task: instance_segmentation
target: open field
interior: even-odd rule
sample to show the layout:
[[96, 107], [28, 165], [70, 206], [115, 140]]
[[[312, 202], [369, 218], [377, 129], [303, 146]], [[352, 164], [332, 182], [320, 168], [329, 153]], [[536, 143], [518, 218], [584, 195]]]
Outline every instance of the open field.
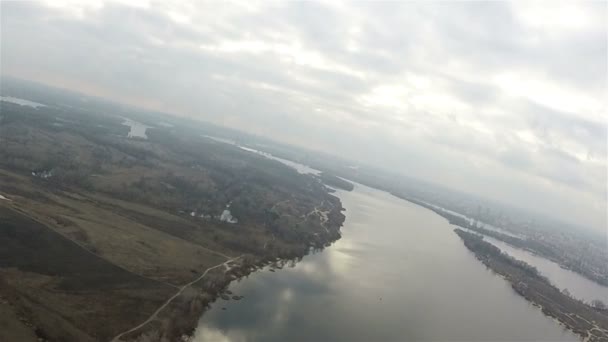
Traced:
[[[11, 208], [0, 207], [0, 244], [4, 246], [0, 252], [1, 275], [5, 286], [13, 289], [19, 297], [21, 310], [28, 310], [32, 312], [32, 324], [37, 327], [42, 337], [57, 340], [81, 340], [87, 336], [102, 340], [108, 337], [114, 329], [128, 326], [142, 317], [146, 307], [152, 308], [170, 293], [171, 287], [143, 278], [120, 268], [113, 264], [87, 251], [40, 223]], [[44, 311], [36, 310], [39, 305]]]
[[[275, 260], [299, 258], [313, 248], [321, 248], [340, 237], [339, 229], [344, 218], [339, 201], [313, 176], [303, 175], [277, 162], [198, 136], [161, 128], [149, 129], [148, 139], [129, 139], [120, 118], [109, 115], [73, 112], [45, 107], [36, 109], [3, 103], [0, 131], [0, 194], [8, 199], [0, 199], [0, 245], [9, 247], [0, 249], [0, 314], [6, 327], [4, 336], [22, 336], [23, 341], [35, 336], [50, 341], [108, 341], [122, 332], [121, 340], [175, 338], [190, 331], [205, 308], [231, 281], [254, 270], [255, 266]], [[221, 217], [227, 209], [239, 222], [225, 222]], [[217, 267], [238, 256], [230, 267]]]

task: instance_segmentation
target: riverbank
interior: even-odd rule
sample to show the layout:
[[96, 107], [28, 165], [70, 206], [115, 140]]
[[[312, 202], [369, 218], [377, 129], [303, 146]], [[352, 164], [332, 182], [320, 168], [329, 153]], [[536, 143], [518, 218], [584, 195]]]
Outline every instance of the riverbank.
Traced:
[[433, 211], [448, 220], [450, 224], [456, 225], [496, 239], [517, 248], [554, 262], [564, 269], [574, 272], [585, 278], [602, 286], [608, 287], [608, 276], [605, 274], [599, 274], [581, 266], [580, 260], [577, 266], [553, 247], [550, 247], [541, 242], [534, 240], [519, 237], [508, 234], [502, 232], [484, 228], [483, 226], [474, 224], [469, 220], [463, 217], [454, 214], [441, 208], [430, 205], [426, 203], [412, 198], [400, 197], [404, 199]]
[[327, 214], [327, 218], [321, 222], [327, 233], [324, 238], [301, 242], [309, 248], [303, 249], [305, 253], [290, 253], [276, 257], [274, 252], [264, 256], [242, 255], [210, 268], [193, 281], [179, 288], [177, 292], [166, 301], [144, 322], [117, 335], [111, 342], [128, 341], [155, 341], [159, 340], [176, 341], [187, 341], [191, 339], [199, 318], [209, 309], [210, 305], [218, 300], [239, 300], [244, 298], [228, 290], [231, 283], [246, 278], [252, 273], [267, 267], [273, 272], [289, 264], [293, 265], [313, 251], [319, 251], [328, 246], [340, 238], [340, 230], [345, 218], [339, 199]]
[[527, 300], [540, 308], [545, 315], [555, 318], [566, 327], [580, 336], [586, 341], [608, 341], [608, 312], [594, 309], [578, 300], [573, 298], [562, 292], [554, 286], [533, 267], [525, 263], [512, 258], [501, 252], [498, 248], [487, 242], [479, 235], [466, 232], [460, 229], [455, 229], [456, 234], [462, 239], [466, 247], [474, 253], [477, 259], [493, 271], [505, 278], [516, 292]]
[[200, 137], [200, 132], [183, 127], [172, 129], [161, 126], [146, 129], [147, 139], [130, 137], [122, 117], [46, 107], [36, 109], [7, 104], [3, 108], [4, 119], [0, 125], [3, 147], [0, 151], [0, 193], [9, 200], [0, 200], [0, 245], [7, 246], [0, 251], [0, 296], [9, 303], [0, 308], [15, 326], [0, 330], [0, 340], [12, 340], [13, 331], [30, 330], [39, 337], [51, 341], [78, 342], [133, 338], [139, 333], [157, 331], [159, 335], [175, 336], [194, 327], [202, 310], [231, 278], [226, 275], [227, 266], [219, 266], [236, 257], [243, 256], [234, 267], [241, 268], [271, 260], [293, 258], [306, 254], [311, 247], [320, 248], [341, 237], [338, 229], [343, 220], [340, 203], [317, 178], [301, 174], [294, 169], [235, 147]]
[[578, 337], [538, 310], [514, 292], [507, 282], [488, 271], [464, 246], [445, 219], [425, 209], [375, 189], [355, 183], [355, 190], [350, 192], [340, 190], [336, 192], [346, 210], [342, 238], [320, 253], [312, 253], [295, 264], [273, 273], [269, 268], [255, 272], [242, 281], [231, 283], [229, 290], [245, 298], [240, 301], [217, 301], [201, 318], [191, 342], [224, 341], [276, 342], [297, 340], [310, 341], [531, 341], [579, 341]]

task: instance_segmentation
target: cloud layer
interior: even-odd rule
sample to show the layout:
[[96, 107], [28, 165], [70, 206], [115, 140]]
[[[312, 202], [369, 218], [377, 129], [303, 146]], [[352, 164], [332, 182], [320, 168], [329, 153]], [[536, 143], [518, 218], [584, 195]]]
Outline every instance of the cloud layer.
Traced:
[[296, 2], [223, 3], [213, 2], [52, 2], [48, 4], [36, 2], [2, 2], [1, 73], [31, 79], [116, 99], [120, 101], [233, 126], [306, 147], [326, 150], [369, 163], [380, 163], [407, 175], [559, 215], [599, 230], [606, 228], [606, 49], [606, 2], [502, 2], [388, 2], [384, 3]]

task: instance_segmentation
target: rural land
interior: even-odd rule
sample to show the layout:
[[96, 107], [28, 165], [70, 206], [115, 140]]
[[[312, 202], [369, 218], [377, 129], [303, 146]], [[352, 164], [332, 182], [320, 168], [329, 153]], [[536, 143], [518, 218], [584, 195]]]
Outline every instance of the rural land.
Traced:
[[[243, 297], [228, 290], [228, 285], [265, 266], [273, 270], [297, 263], [307, 253], [325, 248], [340, 237], [345, 215], [335, 189], [352, 192], [355, 182], [384, 191], [428, 209], [448, 220], [464, 244], [486, 267], [509, 282], [515, 292], [586, 341], [608, 341], [608, 312], [603, 302], [584, 303], [556, 287], [535, 268], [504, 253], [482, 237], [487, 236], [542, 257], [599, 284], [608, 285], [606, 250], [600, 242], [562, 230], [548, 233], [544, 227], [554, 224], [519, 214], [504, 215], [509, 209], [487, 209], [463, 200], [463, 196], [417, 181], [396, 181], [396, 176], [367, 165], [355, 165], [338, 157], [274, 143], [270, 140], [157, 113], [142, 112], [91, 98], [78, 100], [78, 95], [27, 88], [9, 88], [17, 96], [28, 97], [33, 91], [33, 98], [45, 103], [0, 101], [0, 246], [0, 341], [174, 341], [191, 335], [201, 315], [216, 300], [239, 300]], [[302, 172], [286, 165], [292, 162], [307, 166], [316, 172]], [[490, 229], [488, 222], [505, 230]], [[466, 218], [446, 208], [467, 214]]]
[[341, 203], [322, 182], [327, 179], [335, 186], [345, 186], [345, 182], [329, 175], [322, 177], [301, 174], [281, 163], [205, 137], [193, 130], [168, 124], [148, 125], [143, 135], [134, 134], [122, 112], [106, 107], [32, 106], [1, 102], [0, 123], [0, 248], [0, 341], [121, 341], [174, 340], [191, 333], [204, 309], [219, 296], [227, 297], [226, 285], [265, 265], [281, 265], [298, 259], [314, 249], [324, 248], [340, 237], [340, 228], [344, 219]]

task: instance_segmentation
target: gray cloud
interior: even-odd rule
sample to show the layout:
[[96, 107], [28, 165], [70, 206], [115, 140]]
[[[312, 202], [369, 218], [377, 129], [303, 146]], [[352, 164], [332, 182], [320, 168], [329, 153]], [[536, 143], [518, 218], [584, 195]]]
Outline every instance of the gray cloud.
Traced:
[[435, 3], [395, 2], [324, 3], [298, 2], [224, 4], [185, 2], [154, 3], [139, 7], [113, 2], [91, 6], [84, 4], [59, 7], [36, 2], [3, 2], [1, 6], [2, 73], [110, 97], [123, 102], [234, 126], [314, 149], [323, 149], [366, 162], [382, 164], [408, 175], [462, 190], [526, 205], [547, 199], [544, 212], [564, 212], [585, 202], [588, 209], [578, 210], [577, 219], [598, 229], [605, 228], [606, 166], [606, 113], [603, 105], [606, 82], [606, 34], [602, 15], [606, 10], [606, 2], [557, 3], [551, 8], [534, 3], [504, 2]]

